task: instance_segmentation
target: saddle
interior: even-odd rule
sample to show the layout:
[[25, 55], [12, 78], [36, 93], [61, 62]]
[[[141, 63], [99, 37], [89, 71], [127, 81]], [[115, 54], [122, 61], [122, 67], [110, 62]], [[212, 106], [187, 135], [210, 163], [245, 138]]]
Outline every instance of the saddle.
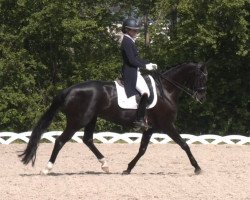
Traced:
[[[138, 107], [139, 102], [140, 98], [140, 94], [132, 96], [128, 98], [126, 95], [124, 87], [123, 80], [120, 78], [118, 78], [114, 81], [117, 89], [118, 103], [118, 104], [121, 108], [128, 109], [137, 109]], [[157, 101], [157, 98], [156, 87], [154, 79], [149, 75], [143, 75], [143, 79], [144, 78], [146, 82], [150, 92], [147, 109], [152, 108], [154, 107]]]

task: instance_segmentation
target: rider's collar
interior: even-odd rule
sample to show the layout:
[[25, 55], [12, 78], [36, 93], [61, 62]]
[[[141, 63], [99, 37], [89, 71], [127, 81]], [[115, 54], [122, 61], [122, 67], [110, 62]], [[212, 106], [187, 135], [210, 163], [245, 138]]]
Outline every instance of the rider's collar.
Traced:
[[135, 39], [130, 36], [131, 35], [125, 34], [123, 35], [129, 38], [135, 43]]

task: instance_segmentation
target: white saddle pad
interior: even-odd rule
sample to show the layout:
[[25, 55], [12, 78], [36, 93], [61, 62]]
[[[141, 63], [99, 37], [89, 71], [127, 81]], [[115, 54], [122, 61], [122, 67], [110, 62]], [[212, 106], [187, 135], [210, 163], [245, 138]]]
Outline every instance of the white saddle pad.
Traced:
[[[138, 105], [136, 101], [136, 97], [135, 95], [128, 98], [127, 98], [124, 87], [120, 86], [116, 81], [114, 81], [117, 89], [118, 103], [118, 104], [121, 108], [128, 109], [137, 109], [138, 107]], [[149, 105], [148, 105], [147, 109], [152, 108], [156, 105], [157, 101], [157, 98], [156, 87], [154, 79], [149, 75], [149, 77], [151, 81], [153, 89], [154, 97], [154, 98], [151, 104]]]

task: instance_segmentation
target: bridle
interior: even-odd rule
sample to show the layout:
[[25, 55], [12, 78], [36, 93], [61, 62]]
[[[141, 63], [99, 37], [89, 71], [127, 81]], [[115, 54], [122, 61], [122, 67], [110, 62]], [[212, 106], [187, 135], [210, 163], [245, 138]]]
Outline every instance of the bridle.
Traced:
[[169, 82], [177, 88], [179, 89], [200, 103], [203, 103], [197, 97], [199, 93], [206, 90], [206, 87], [202, 86], [200, 88], [201, 83], [200, 83], [202, 78], [206, 78], [207, 77], [207, 73], [205, 73], [201, 70], [199, 66], [197, 68], [196, 75], [200, 76], [197, 80], [199, 81], [198, 84], [196, 80], [196, 83], [193, 85], [197, 85], [200, 87], [196, 87], [192, 89], [191, 89], [173, 80], [168, 78], [163, 75], [158, 71], [154, 71], [155, 74], [157, 75], [159, 84], [161, 86], [160, 88], [162, 96], [162, 97], [166, 97], [165, 96], [163, 92], [161, 79], [167, 80]]

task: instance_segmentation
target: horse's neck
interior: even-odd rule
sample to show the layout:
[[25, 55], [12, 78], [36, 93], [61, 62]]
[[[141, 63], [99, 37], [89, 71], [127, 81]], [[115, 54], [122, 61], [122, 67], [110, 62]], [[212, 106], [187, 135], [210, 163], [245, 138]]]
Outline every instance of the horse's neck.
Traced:
[[174, 81], [180, 84], [185, 85], [185, 83], [189, 80], [190, 80], [191, 77], [190, 77], [192, 73], [194, 70], [194, 68], [192, 66], [188, 65], [184, 65], [178, 68], [169, 75], [169, 78]]
[[194, 68], [192, 66], [188, 65], [183, 65], [179, 67], [170, 71], [165, 74], [167, 80], [164, 80], [164, 84], [166, 89], [173, 97], [173, 98], [177, 99], [182, 91], [178, 86], [185, 86], [188, 81], [192, 78], [192, 73], [194, 72]]

